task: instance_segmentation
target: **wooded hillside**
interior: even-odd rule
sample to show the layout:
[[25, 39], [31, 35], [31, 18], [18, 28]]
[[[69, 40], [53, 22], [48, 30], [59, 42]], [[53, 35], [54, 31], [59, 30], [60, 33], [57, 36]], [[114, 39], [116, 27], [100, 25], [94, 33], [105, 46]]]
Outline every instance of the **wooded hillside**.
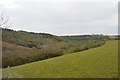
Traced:
[[16, 31], [8, 29], [2, 29], [2, 42], [3, 46], [2, 47], [3, 63], [3, 67], [12, 66], [20, 65], [21, 64], [25, 64], [27, 63], [36, 61], [50, 58], [54, 57], [59, 56], [70, 53], [77, 52], [85, 50], [96, 47], [100, 46], [106, 42], [104, 41], [108, 38], [102, 35], [86, 35], [77, 37], [73, 36], [65, 37], [67, 36], [59, 36], [43, 33], [38, 33], [22, 31]]

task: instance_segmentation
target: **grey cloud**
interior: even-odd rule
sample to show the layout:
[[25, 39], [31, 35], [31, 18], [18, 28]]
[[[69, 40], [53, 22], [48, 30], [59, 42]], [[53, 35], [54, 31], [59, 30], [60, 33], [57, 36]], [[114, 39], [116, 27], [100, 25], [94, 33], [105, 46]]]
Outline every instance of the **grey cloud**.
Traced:
[[[40, 32], [48, 32], [59, 35], [70, 33], [72, 34], [91, 33], [97, 33], [110, 34], [112, 31], [112, 34], [116, 34], [116, 27], [118, 27], [113, 24], [115, 23], [109, 23], [109, 19], [110, 21], [112, 18], [112, 16], [117, 15], [117, 5], [111, 2], [72, 2], [51, 2], [43, 2], [35, 2], [32, 0], [28, 1], [18, 0], [16, 1], [16, 5], [19, 5], [19, 7], [14, 9], [5, 8], [5, 9], [9, 16], [10, 14], [11, 19], [13, 22], [13, 28], [19, 29], [23, 29]], [[113, 20], [117, 21], [117, 19], [115, 17]]]

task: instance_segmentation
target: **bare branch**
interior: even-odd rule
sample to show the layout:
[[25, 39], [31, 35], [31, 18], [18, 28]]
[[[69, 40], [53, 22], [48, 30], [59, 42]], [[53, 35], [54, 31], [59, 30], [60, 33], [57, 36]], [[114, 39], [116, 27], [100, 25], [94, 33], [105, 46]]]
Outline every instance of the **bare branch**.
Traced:
[[0, 26], [1, 26], [7, 23], [9, 21], [7, 20], [3, 22], [0, 24]]
[[3, 12], [2, 12], [0, 16], [0, 27], [9, 27], [7, 23], [8, 23], [9, 19], [9, 17], [5, 16]]

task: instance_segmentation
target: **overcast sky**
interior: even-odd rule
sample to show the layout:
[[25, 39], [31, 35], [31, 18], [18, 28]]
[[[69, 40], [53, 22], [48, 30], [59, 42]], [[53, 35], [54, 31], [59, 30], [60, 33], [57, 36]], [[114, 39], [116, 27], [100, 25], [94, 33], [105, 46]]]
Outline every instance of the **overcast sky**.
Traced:
[[4, 12], [5, 14], [5, 15], [9, 16], [10, 20], [10, 22], [8, 23], [12, 24], [10, 28], [17, 30], [22, 30], [35, 32], [39, 32], [50, 33], [56, 35], [65, 35], [84, 34], [117, 34], [118, 32], [118, 4], [117, 0], [0, 0], [0, 12]]

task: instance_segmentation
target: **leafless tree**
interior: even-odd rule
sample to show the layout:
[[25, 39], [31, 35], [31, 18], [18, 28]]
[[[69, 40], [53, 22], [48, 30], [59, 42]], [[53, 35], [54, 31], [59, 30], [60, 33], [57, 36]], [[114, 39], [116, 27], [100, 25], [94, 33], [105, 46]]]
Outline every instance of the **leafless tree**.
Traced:
[[0, 15], [0, 27], [10, 27], [10, 25], [8, 25], [9, 17], [8, 16], [4, 16], [6, 15], [2, 12]]

